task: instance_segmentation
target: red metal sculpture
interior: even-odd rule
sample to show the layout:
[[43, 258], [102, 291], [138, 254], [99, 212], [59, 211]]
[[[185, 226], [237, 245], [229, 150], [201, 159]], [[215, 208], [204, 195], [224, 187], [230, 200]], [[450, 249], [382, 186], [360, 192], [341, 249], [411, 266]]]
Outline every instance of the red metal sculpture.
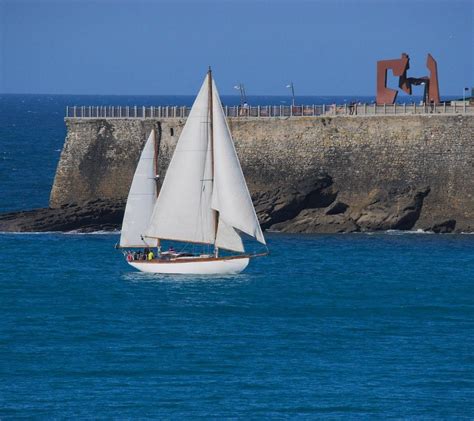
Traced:
[[436, 104], [440, 103], [439, 87], [438, 83], [437, 64], [434, 58], [428, 53], [426, 66], [430, 72], [430, 76], [424, 76], [419, 78], [407, 77], [407, 70], [410, 68], [409, 63], [410, 58], [406, 53], [402, 53], [401, 58], [390, 60], [377, 61], [377, 91], [376, 102], [378, 105], [387, 104], [394, 104], [399, 91], [387, 87], [387, 73], [390, 68], [395, 76], [399, 76], [399, 88], [411, 96], [412, 92], [412, 85], [424, 85], [424, 90], [423, 103]]

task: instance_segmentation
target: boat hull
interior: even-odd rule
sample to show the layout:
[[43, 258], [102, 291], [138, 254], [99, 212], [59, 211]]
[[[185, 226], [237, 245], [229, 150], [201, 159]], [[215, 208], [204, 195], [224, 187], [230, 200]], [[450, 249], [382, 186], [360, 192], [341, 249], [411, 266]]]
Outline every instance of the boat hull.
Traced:
[[203, 260], [193, 259], [166, 261], [136, 261], [128, 262], [129, 264], [140, 271], [149, 273], [172, 274], [183, 274], [212, 275], [235, 274], [242, 272], [249, 264], [249, 257], [233, 258], [207, 259]]

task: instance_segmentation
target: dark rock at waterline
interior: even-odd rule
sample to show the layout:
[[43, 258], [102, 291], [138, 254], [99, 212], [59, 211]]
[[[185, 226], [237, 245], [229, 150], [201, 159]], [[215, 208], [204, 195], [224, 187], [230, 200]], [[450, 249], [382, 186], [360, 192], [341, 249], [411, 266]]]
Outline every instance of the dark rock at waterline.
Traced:
[[291, 220], [299, 215], [302, 210], [316, 208], [324, 208], [331, 204], [335, 199], [337, 195], [337, 191], [333, 188], [333, 180], [328, 174], [316, 174], [313, 179], [306, 179], [294, 185], [261, 192], [253, 195], [253, 200], [258, 217], [263, 229], [269, 228], [276, 224]]
[[456, 226], [456, 221], [452, 219], [450, 219], [434, 225], [428, 230], [438, 233], [450, 233], [454, 231]]
[[291, 233], [339, 233], [358, 232], [360, 229], [355, 222], [351, 219], [339, 214], [335, 215], [327, 215], [324, 209], [304, 209], [293, 219], [275, 224], [270, 228], [273, 230]]
[[333, 178], [326, 173], [315, 174], [314, 179], [304, 180], [292, 186], [267, 191], [254, 195], [253, 199], [256, 207], [256, 211], [263, 228], [269, 228], [277, 231], [297, 233], [334, 233], [359, 231], [358, 227], [351, 219], [341, 215], [350, 207], [345, 203], [336, 200], [339, 191], [334, 187]]
[[[317, 174], [310, 180], [305, 180], [292, 186], [257, 192], [253, 196], [256, 211], [263, 228], [290, 233], [340, 233], [388, 230], [392, 229], [405, 230], [413, 229], [422, 211], [424, 198], [430, 193], [430, 187], [382, 190], [376, 189], [360, 199], [339, 200], [340, 192], [334, 185], [332, 178], [326, 174]], [[0, 214], [0, 231], [11, 232], [78, 231], [83, 232], [120, 229], [125, 205], [124, 201], [114, 201], [94, 200], [80, 205], [76, 204], [64, 205], [58, 208], [49, 208]], [[457, 225], [455, 219], [446, 219], [425, 229], [438, 233], [455, 232]]]
[[332, 177], [326, 173], [316, 174], [312, 180], [305, 180], [292, 186], [279, 188], [254, 194], [253, 198], [258, 216], [263, 228], [285, 232], [308, 233], [328, 233], [391, 230], [408, 230], [414, 227], [420, 215], [423, 205], [423, 201], [430, 191], [430, 187], [396, 189], [392, 188], [387, 190], [379, 189], [372, 190], [367, 196], [357, 199], [353, 199], [353, 203], [339, 200], [339, 189], [335, 187]]
[[388, 191], [379, 189], [371, 191], [365, 203], [358, 206], [358, 209], [351, 212], [350, 216], [360, 228], [361, 231], [398, 230], [408, 230], [413, 228], [419, 218], [422, 208], [424, 199], [430, 192], [430, 187], [418, 188], [420, 189], [413, 188], [401, 190], [392, 189]]
[[124, 202], [115, 202], [94, 200], [80, 205], [74, 204], [61, 206], [60, 208], [45, 208], [16, 212], [0, 214], [0, 231], [7, 232], [36, 232], [59, 231], [71, 231], [75, 230], [83, 232], [89, 232], [101, 230], [114, 230], [120, 227], [123, 218], [124, 208]]

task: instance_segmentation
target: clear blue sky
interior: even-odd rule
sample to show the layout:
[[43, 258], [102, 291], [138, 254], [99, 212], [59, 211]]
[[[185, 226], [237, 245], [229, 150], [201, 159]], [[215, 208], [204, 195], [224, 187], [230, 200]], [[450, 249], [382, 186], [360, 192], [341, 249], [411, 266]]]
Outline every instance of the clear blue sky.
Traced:
[[321, 0], [239, 0], [178, 0], [172, 1], [128, 0], [0, 0], [0, 93], [113, 94], [195, 94], [209, 63], [213, 66], [220, 91], [224, 94], [237, 94], [233, 87], [238, 82], [245, 83], [248, 94], [286, 95], [288, 81], [293, 80], [298, 95], [374, 95], [376, 60], [398, 58], [401, 52], [407, 52], [411, 58], [410, 76], [422, 76], [428, 73], [425, 68], [426, 55], [429, 51], [438, 62], [441, 95], [462, 94], [462, 87], [474, 85], [474, 29], [474, 0]]

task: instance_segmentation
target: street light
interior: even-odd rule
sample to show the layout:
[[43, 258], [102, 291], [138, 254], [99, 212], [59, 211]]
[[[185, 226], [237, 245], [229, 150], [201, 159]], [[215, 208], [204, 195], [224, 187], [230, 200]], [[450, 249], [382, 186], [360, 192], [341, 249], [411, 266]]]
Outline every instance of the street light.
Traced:
[[424, 87], [423, 98], [422, 105], [426, 105], [428, 104], [432, 105], [434, 102], [434, 98], [430, 98], [430, 82], [429, 78], [424, 77], [422, 82], [416, 83]]
[[293, 82], [290, 82], [290, 84], [286, 85], [286, 88], [290, 88], [292, 93], [292, 106], [295, 106], [295, 99], [294, 86]]
[[466, 93], [469, 89], [468, 87], [464, 87], [463, 92], [463, 103], [465, 102], [466, 94]]
[[421, 104], [419, 105], [426, 105], [427, 101], [426, 102], [427, 96], [427, 90], [426, 83], [425, 82], [421, 82], [420, 85], [423, 86], [424, 91], [423, 94], [423, 99]]
[[240, 98], [241, 106], [242, 106], [247, 103], [245, 88], [244, 84], [240, 83], [239, 84], [234, 86], [234, 90], [235, 89], [240, 91]]

